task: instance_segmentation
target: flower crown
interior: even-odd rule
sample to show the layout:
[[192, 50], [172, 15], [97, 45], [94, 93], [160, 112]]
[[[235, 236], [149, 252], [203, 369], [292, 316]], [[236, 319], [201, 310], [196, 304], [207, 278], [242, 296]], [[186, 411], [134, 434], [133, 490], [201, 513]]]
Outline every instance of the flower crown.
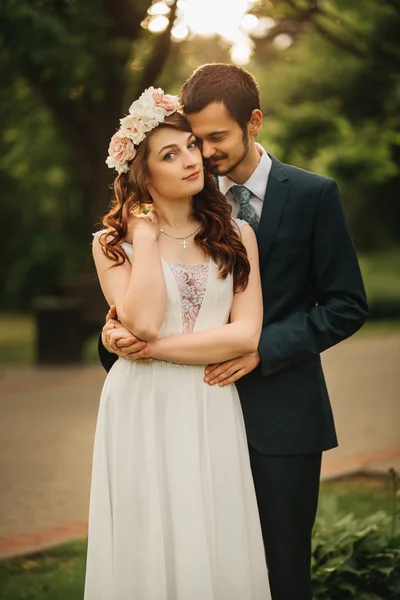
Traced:
[[132, 160], [136, 154], [136, 146], [146, 137], [145, 134], [159, 125], [165, 118], [181, 108], [178, 96], [174, 96], [167, 94], [160, 88], [150, 87], [144, 91], [140, 97], [130, 106], [128, 115], [120, 120], [120, 129], [115, 133], [111, 139], [108, 151], [109, 157], [105, 160], [109, 168], [114, 168], [119, 174], [128, 172], [129, 168], [128, 162]]

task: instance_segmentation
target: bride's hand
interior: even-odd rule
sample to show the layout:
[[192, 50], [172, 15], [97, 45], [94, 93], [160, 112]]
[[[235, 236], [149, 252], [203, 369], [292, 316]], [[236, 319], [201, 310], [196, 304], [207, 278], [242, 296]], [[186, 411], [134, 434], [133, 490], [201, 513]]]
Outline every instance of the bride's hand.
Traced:
[[154, 358], [153, 354], [156, 353], [157, 343], [157, 338], [146, 343], [145, 346], [137, 350], [134, 355], [134, 360], [142, 362], [151, 362]]
[[157, 240], [160, 234], [159, 229], [159, 225], [157, 213], [153, 210], [146, 215], [130, 215], [128, 219], [126, 241], [132, 243], [133, 239], [139, 236], [152, 237]]

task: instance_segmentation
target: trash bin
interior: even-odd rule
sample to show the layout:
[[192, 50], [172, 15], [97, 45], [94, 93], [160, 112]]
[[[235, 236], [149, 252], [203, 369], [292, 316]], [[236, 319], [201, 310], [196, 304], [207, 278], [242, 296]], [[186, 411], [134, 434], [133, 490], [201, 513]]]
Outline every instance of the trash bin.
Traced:
[[82, 362], [82, 353], [84, 338], [83, 316], [80, 299], [72, 297], [54, 296], [52, 297], [38, 297], [33, 300], [33, 309], [36, 327], [36, 363], [43, 365], [65, 364], [78, 363]]

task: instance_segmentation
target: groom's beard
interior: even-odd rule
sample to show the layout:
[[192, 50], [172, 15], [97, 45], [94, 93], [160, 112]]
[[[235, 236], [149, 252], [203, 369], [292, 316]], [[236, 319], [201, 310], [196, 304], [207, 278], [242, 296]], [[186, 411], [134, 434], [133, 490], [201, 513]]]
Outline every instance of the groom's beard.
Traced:
[[207, 161], [209, 170], [215, 175], [222, 176], [227, 175], [233, 171], [244, 161], [247, 156], [249, 149], [249, 138], [247, 132], [248, 131], [244, 131], [242, 136], [243, 146], [243, 151], [239, 158], [235, 160], [235, 162], [226, 166], [221, 165], [217, 164], [213, 165], [212, 160], [229, 159], [229, 154], [215, 154], [212, 158]]

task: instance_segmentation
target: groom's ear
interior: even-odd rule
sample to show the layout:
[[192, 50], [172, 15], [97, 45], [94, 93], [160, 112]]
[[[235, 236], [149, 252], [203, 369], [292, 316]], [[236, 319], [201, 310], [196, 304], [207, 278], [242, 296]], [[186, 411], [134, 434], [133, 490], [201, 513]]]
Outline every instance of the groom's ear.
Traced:
[[252, 112], [251, 118], [248, 124], [248, 132], [250, 136], [256, 137], [260, 130], [262, 126], [263, 119], [263, 115], [261, 111], [258, 109], [254, 109]]

